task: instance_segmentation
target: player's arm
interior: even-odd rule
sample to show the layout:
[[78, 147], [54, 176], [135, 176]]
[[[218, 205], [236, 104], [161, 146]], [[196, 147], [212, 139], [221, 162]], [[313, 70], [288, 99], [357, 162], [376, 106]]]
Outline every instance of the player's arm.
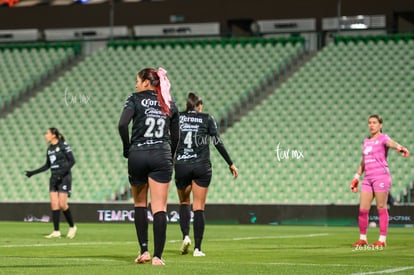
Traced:
[[402, 153], [402, 154], [404, 157], [408, 157], [409, 156], [409, 152], [408, 149], [396, 142], [390, 139], [386, 142], [386, 146], [389, 148], [395, 149], [398, 152]]
[[216, 124], [213, 118], [210, 115], [209, 120], [209, 133], [212, 138], [214, 145], [220, 154], [222, 156], [229, 166], [230, 171], [233, 175], [234, 178], [237, 178], [238, 174], [238, 170], [231, 159], [218, 133]]
[[122, 113], [118, 124], [118, 128], [119, 132], [123, 145], [123, 154], [125, 158], [128, 158], [128, 152], [130, 147], [130, 143], [128, 126], [134, 114], [133, 110], [129, 108], [125, 108]]
[[180, 135], [179, 124], [179, 113], [177, 109], [175, 107], [174, 110], [170, 110], [173, 112], [171, 112], [172, 114], [170, 122], [170, 130], [171, 148], [172, 154], [173, 160], [177, 149], [178, 144]]
[[46, 153], [46, 163], [41, 167], [37, 169], [33, 170], [30, 171], [30, 170], [25, 171], [25, 175], [30, 178], [30, 177], [39, 173], [47, 171], [50, 167], [50, 161]]
[[70, 147], [70, 146], [65, 143], [65, 149], [64, 147], [65, 152], [65, 156], [67, 161], [67, 163], [63, 171], [62, 172], [62, 176], [63, 176], [69, 173], [71, 169], [75, 164], [76, 162], [74, 156]]
[[358, 185], [360, 177], [364, 171], [365, 166], [364, 163], [363, 158], [362, 158], [356, 174], [355, 174], [350, 186], [352, 192], [358, 192]]

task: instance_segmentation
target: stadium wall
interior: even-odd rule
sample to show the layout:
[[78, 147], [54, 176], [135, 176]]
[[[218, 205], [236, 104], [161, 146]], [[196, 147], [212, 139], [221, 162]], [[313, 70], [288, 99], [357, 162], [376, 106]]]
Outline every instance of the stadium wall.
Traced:
[[[206, 217], [207, 223], [214, 224], [261, 224], [284, 225], [306, 225], [335, 226], [357, 226], [358, 205], [249, 205], [245, 204], [241, 205], [211, 204], [206, 207]], [[107, 223], [124, 223], [133, 222], [134, 216], [134, 209], [132, 203], [71, 203], [71, 208], [74, 218], [78, 222]], [[50, 207], [49, 203], [26, 202], [6, 203], [4, 202], [0, 204], [0, 221], [50, 222]], [[405, 205], [403, 206], [393, 206], [389, 209], [390, 223], [391, 226], [414, 226], [414, 205]], [[178, 214], [179, 205], [175, 204], [170, 204], [167, 211], [170, 222], [177, 222], [179, 217]], [[378, 225], [378, 216], [374, 205], [369, 216], [370, 222], [374, 222]], [[149, 217], [151, 222], [151, 213]]]
[[[254, 20], [275, 19], [317, 18], [317, 30], [321, 30], [321, 18], [338, 16], [338, 2], [341, 2], [340, 14], [348, 16], [365, 15], [375, 15], [382, 14], [386, 15], [387, 29], [393, 29], [395, 13], [414, 11], [412, 0], [395, 0], [391, 1], [379, 0], [344, 0], [340, 1], [324, 0], [311, 0], [307, 1], [295, 0], [279, 2], [272, 0], [244, 1], [232, 0], [224, 1], [220, 0], [169, 0], [165, 1], [144, 1], [129, 3], [118, 1], [113, 1], [113, 25], [118, 26], [129, 26], [151, 24], [166, 24], [178, 19], [185, 23], [210, 22], [219, 22], [222, 27], [222, 33], [229, 33], [229, 21], [237, 19], [250, 19]], [[43, 5], [9, 8], [5, 6], [0, 7], [0, 29], [10, 29], [33, 28], [39, 29], [54, 28], [89, 27], [110, 26], [111, 0], [100, 4], [94, 4], [84, 5], [76, 4], [60, 6]]]

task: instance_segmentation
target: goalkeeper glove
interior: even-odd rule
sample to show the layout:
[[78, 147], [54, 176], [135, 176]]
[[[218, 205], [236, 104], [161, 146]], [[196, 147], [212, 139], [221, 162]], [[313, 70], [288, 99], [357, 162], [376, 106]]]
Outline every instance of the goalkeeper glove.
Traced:
[[403, 157], [408, 157], [409, 155], [409, 153], [408, 149], [400, 145], [397, 147], [397, 151], [402, 153]]
[[355, 174], [354, 177], [354, 178], [351, 183], [351, 191], [355, 193], [358, 192], [358, 187], [359, 179], [360, 175], [359, 174]]

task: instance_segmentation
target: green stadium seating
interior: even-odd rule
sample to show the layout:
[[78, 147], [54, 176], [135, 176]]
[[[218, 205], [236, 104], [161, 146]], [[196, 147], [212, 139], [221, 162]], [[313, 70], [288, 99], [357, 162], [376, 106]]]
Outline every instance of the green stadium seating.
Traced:
[[[172, 84], [172, 93], [180, 109], [184, 109], [186, 96], [190, 90], [201, 95], [206, 101], [206, 109], [218, 120], [240, 103], [240, 97], [256, 87], [261, 76], [266, 74], [267, 70], [277, 72], [279, 66], [300, 55], [304, 44], [299, 41], [294, 40], [288, 45], [286, 40], [259, 39], [254, 41], [223, 40], [175, 42], [143, 42], [139, 41], [111, 42], [108, 48], [102, 49], [91, 55], [84, 58], [77, 66], [66, 72], [56, 81], [1, 120], [1, 132], [5, 138], [0, 141], [12, 149], [5, 151], [4, 157], [16, 165], [0, 171], [0, 178], [5, 174], [9, 175], [6, 185], [15, 185], [17, 189], [25, 190], [30, 185], [42, 186], [38, 195], [28, 198], [25, 192], [0, 193], [0, 200], [12, 201], [29, 200], [48, 201], [47, 186], [48, 173], [26, 179], [23, 174], [24, 170], [37, 168], [44, 163], [46, 146], [42, 137], [46, 129], [53, 126], [58, 128], [66, 135], [68, 143], [72, 146], [77, 162], [73, 170], [73, 188], [72, 201], [103, 201], [115, 199], [118, 193], [128, 187], [126, 179], [127, 166], [121, 152], [121, 142], [118, 134], [117, 125], [124, 101], [130, 93], [134, 92], [136, 73], [144, 67], [165, 67]], [[169, 197], [170, 201], [177, 201], [176, 191], [172, 187]], [[58, 49], [50, 56], [61, 57], [65, 52]], [[35, 50], [43, 54], [51, 50], [41, 48]], [[240, 198], [233, 197], [235, 203]]]
[[[412, 139], [413, 112], [411, 106], [414, 102], [409, 86], [414, 73], [409, 58], [401, 58], [405, 55], [413, 56], [413, 41], [375, 40], [370, 39], [343, 41], [338, 39], [336, 43], [329, 44], [304, 66], [283, 85], [232, 128], [226, 131], [223, 138], [240, 172], [240, 177], [236, 182], [246, 194], [259, 193], [262, 186], [273, 188], [272, 199], [265, 199], [266, 203], [298, 203], [323, 204], [330, 203], [357, 204], [359, 196], [349, 192], [349, 181], [357, 168], [360, 160], [360, 149], [363, 138], [368, 135], [366, 122], [369, 115], [373, 113], [380, 113], [385, 118], [384, 131], [397, 141], [409, 147]], [[398, 198], [412, 178], [409, 162], [394, 152], [390, 152], [388, 157], [393, 178], [392, 194]], [[297, 160], [293, 159], [278, 161], [274, 151], [278, 143], [291, 150], [303, 150], [304, 158]], [[211, 185], [220, 185], [224, 182], [231, 182], [231, 175], [225, 173], [222, 178], [214, 177]], [[224, 166], [223, 159], [217, 154], [213, 154], [213, 166]], [[247, 203], [255, 203], [264, 198], [252, 197]], [[260, 181], [259, 187], [250, 192], [247, 188], [253, 186]], [[245, 198], [241, 198], [230, 202], [242, 203]]]
[[[349, 181], [359, 165], [361, 142], [368, 134], [366, 122], [369, 115], [377, 112], [384, 116], [384, 131], [394, 139], [410, 148], [414, 135], [412, 128], [414, 116], [412, 86], [414, 75], [411, 60], [414, 60], [414, 40], [408, 36], [385, 36], [387, 37], [336, 38], [334, 43], [329, 44], [269, 96], [223, 134], [222, 138], [241, 175], [234, 181], [225, 162], [212, 145], [213, 178], [209, 192], [208, 203], [357, 204], [359, 195], [349, 192]], [[88, 57], [41, 92], [0, 121], [0, 153], [7, 161], [0, 174], [5, 183], [0, 185], [0, 201], [47, 201], [48, 177], [46, 173], [27, 179], [23, 175], [24, 170], [38, 167], [44, 163], [46, 146], [42, 137], [47, 128], [53, 126], [61, 128], [75, 152], [77, 163], [73, 171], [73, 201], [105, 201], [114, 199], [127, 188], [126, 163], [121, 154], [121, 144], [117, 131], [117, 124], [124, 100], [134, 89], [136, 72], [144, 67], [166, 67], [172, 86], [172, 92], [180, 109], [184, 109], [187, 92], [194, 91], [204, 99], [206, 110], [219, 120], [227, 115], [229, 110], [238, 111], [239, 106], [255, 106], [255, 102], [245, 102], [251, 92], [269, 74], [281, 72], [301, 57], [303, 46], [299, 41], [256, 39], [213, 39], [196, 41], [111, 41], [107, 49], [102, 49]], [[410, 162], [391, 151], [388, 158], [393, 178], [392, 194], [398, 198], [412, 179]], [[289, 159], [277, 160], [277, 144], [282, 151], [289, 151]], [[173, 183], [169, 195], [169, 203], [178, 202]], [[62, 56], [64, 51], [56, 51], [56, 57]], [[31, 67], [39, 66], [33, 58]], [[11, 83], [0, 83], [0, 89]], [[89, 97], [88, 102], [81, 102], [84, 97]]]

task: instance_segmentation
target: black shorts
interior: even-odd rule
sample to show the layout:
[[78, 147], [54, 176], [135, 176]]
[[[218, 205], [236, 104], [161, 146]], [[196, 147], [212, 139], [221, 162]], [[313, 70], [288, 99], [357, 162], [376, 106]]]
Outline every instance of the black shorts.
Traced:
[[212, 177], [212, 168], [210, 162], [195, 162], [197, 163], [179, 164], [175, 164], [175, 179], [176, 187], [181, 190], [185, 189], [189, 185], [194, 181], [199, 186], [207, 188], [210, 184]]
[[171, 180], [173, 170], [172, 157], [171, 151], [167, 150], [130, 150], [128, 158], [128, 167], [129, 181], [131, 185], [140, 185], [148, 183], [148, 177], [158, 182], [163, 183], [169, 183]]
[[72, 179], [71, 172], [63, 177], [54, 175], [52, 173], [52, 176], [50, 178], [49, 192], [52, 192], [67, 193], [69, 197], [72, 191], [71, 189], [72, 183]]

